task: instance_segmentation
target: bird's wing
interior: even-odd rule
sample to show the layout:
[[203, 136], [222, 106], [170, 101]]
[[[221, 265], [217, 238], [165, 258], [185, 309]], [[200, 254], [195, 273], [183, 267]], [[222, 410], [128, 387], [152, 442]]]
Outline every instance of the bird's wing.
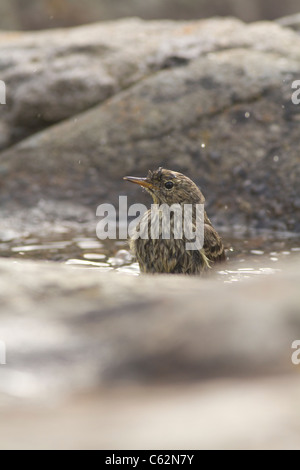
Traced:
[[216, 231], [211, 225], [205, 224], [204, 227], [204, 243], [203, 248], [206, 256], [210, 261], [217, 262], [224, 261], [226, 258], [224, 248], [222, 241], [220, 237]]

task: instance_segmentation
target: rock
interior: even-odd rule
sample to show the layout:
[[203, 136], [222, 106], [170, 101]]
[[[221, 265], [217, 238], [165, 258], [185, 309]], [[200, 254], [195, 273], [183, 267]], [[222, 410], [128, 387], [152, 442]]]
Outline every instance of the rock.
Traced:
[[[231, 376], [241, 377], [271, 373], [291, 372], [291, 344], [300, 334], [299, 301], [298, 295], [299, 277], [298, 261], [295, 256], [295, 261], [281, 265], [283, 273], [262, 275], [257, 282], [224, 283], [213, 278], [204, 279], [176, 276], [129, 276], [109, 272], [104, 274], [98, 271], [25, 261], [0, 260], [1, 286], [1, 340], [7, 343], [8, 365], [0, 371], [8, 379], [0, 381], [0, 391], [14, 394], [14, 390], [8, 391], [9, 386], [16, 387], [13, 378], [19, 369], [37, 382], [38, 393], [42, 394], [47, 384], [55, 389], [84, 389], [92, 383], [100, 385], [113, 383], [131, 378], [135, 382], [184, 380], [189, 381]], [[53, 367], [57, 369], [57, 374], [52, 376]]]
[[299, 13], [295, 13], [295, 14], [283, 17], [278, 19], [277, 22], [277, 23], [281, 25], [281, 26], [288, 27], [296, 31], [300, 31], [300, 15]]
[[[138, 277], [61, 266], [57, 264], [0, 260], [1, 341], [6, 343], [7, 365], [0, 365], [0, 406], [1, 410], [0, 439], [2, 449], [24, 447], [144, 448], [147, 442], [151, 447], [182, 448], [200, 447], [210, 448], [299, 447], [298, 413], [296, 404], [299, 396], [298, 367], [292, 364], [292, 343], [300, 337], [299, 296], [299, 259], [289, 263], [281, 263], [279, 273], [260, 276], [258, 280], [229, 284], [213, 279], [195, 279], [178, 276]], [[182, 414], [185, 418], [178, 430], [174, 423]], [[130, 415], [134, 423], [127, 434], [128, 422]], [[74, 426], [80, 416], [82, 426]], [[48, 430], [40, 433], [41, 426]]]
[[184, 449], [190, 451], [188, 455], [194, 455], [191, 449], [274, 450], [282, 449], [291, 450], [299, 450], [299, 377], [270, 378], [247, 381], [234, 379], [230, 380], [216, 380], [202, 384], [196, 383], [184, 388], [183, 384], [140, 386], [126, 386], [119, 388], [105, 388], [94, 392], [46, 406], [33, 406], [28, 403], [22, 407], [13, 403], [7, 410], [1, 410], [0, 433], [1, 442], [0, 448], [4, 450], [74, 450], [106, 450], [106, 456], [122, 454], [115, 450], [173, 449], [173, 453]]
[[[245, 24], [233, 19], [213, 19], [199, 22], [146, 22], [134, 20], [76, 28], [70, 30], [12, 35], [2, 34], [0, 45], [3, 78], [11, 82], [11, 104], [1, 109], [5, 127], [10, 126], [12, 139], [37, 129], [42, 118], [43, 126], [70, 117], [65, 121], [34, 135], [0, 154], [0, 172], [2, 176], [0, 199], [2, 207], [14, 201], [20, 206], [33, 207], [42, 200], [51, 201], [63, 212], [64, 203], [84, 206], [95, 213], [96, 206], [102, 202], [117, 202], [119, 194], [130, 193], [134, 198], [145, 202], [139, 190], [120, 182], [125, 174], [141, 174], [160, 165], [187, 173], [201, 186], [207, 200], [209, 212], [217, 225], [277, 229], [280, 216], [280, 229], [294, 231], [299, 212], [293, 203], [297, 196], [300, 179], [298, 148], [298, 123], [300, 107], [291, 103], [292, 82], [300, 77], [300, 38], [296, 33], [272, 23]], [[256, 216], [263, 207], [266, 215], [263, 219]], [[79, 112], [101, 102], [90, 110]]]
[[1, 143], [2, 148], [52, 124], [73, 116], [104, 101], [109, 97], [144, 77], [149, 71], [147, 60], [157, 49], [161, 41], [167, 38], [170, 32], [178, 30], [180, 24], [168, 22], [146, 24], [133, 19], [114, 23], [100, 24], [50, 32], [26, 33], [0, 33], [0, 66], [1, 78], [7, 85], [7, 105], [1, 108], [1, 121], [10, 127], [10, 135], [6, 137], [6, 141]]

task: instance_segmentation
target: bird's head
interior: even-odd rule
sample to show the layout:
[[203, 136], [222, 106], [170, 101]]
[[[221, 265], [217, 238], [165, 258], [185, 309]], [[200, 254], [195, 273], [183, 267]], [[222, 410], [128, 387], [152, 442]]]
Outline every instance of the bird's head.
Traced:
[[151, 195], [155, 204], [166, 204], [170, 205], [175, 204], [204, 204], [205, 199], [201, 191], [193, 181], [184, 175], [180, 173], [161, 168], [153, 172], [150, 170], [146, 178], [132, 177], [124, 177], [124, 179], [131, 182], [139, 185], [146, 189]]

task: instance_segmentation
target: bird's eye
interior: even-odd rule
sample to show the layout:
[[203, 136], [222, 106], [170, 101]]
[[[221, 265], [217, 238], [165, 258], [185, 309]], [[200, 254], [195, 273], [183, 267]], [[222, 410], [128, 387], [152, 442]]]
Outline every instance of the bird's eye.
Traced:
[[165, 188], [169, 190], [173, 188], [174, 184], [173, 182], [169, 181], [165, 183]]

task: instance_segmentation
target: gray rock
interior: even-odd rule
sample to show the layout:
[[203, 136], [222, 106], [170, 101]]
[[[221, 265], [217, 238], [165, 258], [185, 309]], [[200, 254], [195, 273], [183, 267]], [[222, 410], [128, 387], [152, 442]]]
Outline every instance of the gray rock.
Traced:
[[127, 385], [119, 388], [106, 388], [66, 400], [56, 401], [55, 406], [52, 402], [46, 406], [16, 406], [14, 401], [9, 408], [1, 411], [0, 432], [0, 449], [65, 450], [111, 450], [116, 456], [120, 456], [119, 450], [127, 450], [162, 449], [158, 454], [163, 454], [165, 449], [182, 450], [188, 450], [190, 456], [195, 453], [190, 449], [238, 449], [242, 450], [273, 449], [299, 450], [299, 377], [286, 377], [245, 380], [231, 379], [192, 384], [185, 388], [183, 384], [140, 386]]
[[[67, 32], [60, 31], [23, 34], [19, 38], [3, 36], [0, 45], [4, 77], [11, 78], [11, 94], [16, 97], [7, 108], [1, 107], [5, 127], [11, 125], [11, 135], [28, 133], [30, 126], [38, 126], [39, 116], [43, 116], [43, 126], [72, 115], [69, 119], [29, 138], [0, 154], [0, 171], [3, 178], [0, 190], [0, 200], [3, 208], [10, 200], [26, 206], [35, 206], [41, 199], [60, 204], [80, 204], [94, 211], [100, 202], [117, 202], [118, 193], [129, 193], [137, 200], [146, 201], [137, 190], [120, 181], [125, 174], [141, 174], [160, 165], [187, 173], [200, 185], [207, 199], [210, 213], [218, 224], [226, 227], [235, 225], [295, 231], [299, 212], [293, 202], [297, 197], [300, 180], [298, 123], [300, 107], [291, 103], [291, 83], [300, 76], [300, 38], [296, 33], [272, 23], [259, 23], [248, 25], [232, 19], [213, 19], [199, 22], [146, 22], [131, 20], [72, 29]], [[101, 104], [83, 113], [76, 113], [104, 100]], [[265, 213], [263, 218], [259, 217], [262, 207]]]
[[[77, 389], [89, 387], [91, 383], [101, 384], [130, 379], [136, 382], [207, 379], [212, 377], [235, 376], [239, 377], [271, 373], [276, 374], [291, 371], [291, 343], [300, 336], [299, 301], [298, 291], [299, 281], [298, 260], [281, 266], [283, 273], [261, 275], [258, 281], [225, 284], [221, 280], [171, 276], [131, 276], [110, 272], [104, 274], [98, 271], [32, 262], [0, 260], [1, 338], [7, 345], [8, 366], [0, 370], [8, 380], [0, 380], [0, 390], [5, 391], [16, 371], [21, 370], [39, 382], [39, 394], [47, 384], [57, 390], [62, 385]], [[53, 376], [54, 368], [58, 373]]]
[[300, 30], [300, 15], [299, 13], [295, 13], [295, 14], [283, 17], [278, 19], [277, 22], [279, 24], [282, 26], [291, 28], [292, 29], [299, 32]]
[[[144, 448], [146, 444], [154, 448], [264, 448], [299, 447], [299, 413], [296, 405], [299, 395], [298, 366], [292, 364], [292, 343], [300, 337], [299, 296], [299, 259], [278, 265], [280, 273], [260, 276], [258, 280], [228, 284], [216, 279], [194, 279], [175, 276], [133, 277], [114, 273], [102, 274], [98, 270], [76, 269], [53, 264], [0, 260], [1, 341], [6, 343], [7, 365], [0, 365], [0, 448]], [[180, 419], [181, 427], [176, 425], [175, 418]], [[128, 421], [133, 423], [128, 433]]]
[[133, 19], [114, 23], [105, 23], [71, 29], [33, 33], [0, 33], [0, 73], [7, 86], [7, 105], [1, 108], [1, 121], [10, 127], [10, 133], [1, 144], [2, 148], [52, 124], [75, 115], [104, 101], [109, 97], [142, 78], [148, 73], [147, 59], [158, 47], [160, 42], [167, 38], [170, 32], [178, 29], [179, 24], [168, 22], [146, 24]]

